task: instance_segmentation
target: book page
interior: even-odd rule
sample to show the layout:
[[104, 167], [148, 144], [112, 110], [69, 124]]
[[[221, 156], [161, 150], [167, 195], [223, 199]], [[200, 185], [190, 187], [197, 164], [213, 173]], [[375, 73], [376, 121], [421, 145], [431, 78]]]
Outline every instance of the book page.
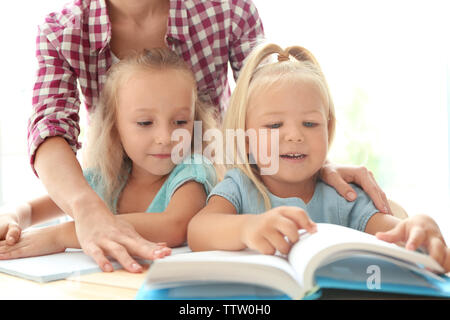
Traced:
[[248, 249], [240, 251], [213, 251], [195, 252], [170, 256], [163, 259], [154, 261], [148, 272], [146, 283], [154, 288], [165, 288], [191, 284], [194, 282], [237, 282], [267, 286], [286, 293], [286, 294], [298, 296], [302, 290], [297, 283], [299, 279], [289, 264], [286, 258], [273, 255], [264, 255]]
[[[376, 265], [381, 270], [380, 275], [380, 287], [385, 286], [386, 284], [409, 285], [419, 286], [433, 288], [433, 284], [428, 281], [417, 273], [398, 262], [393, 259], [389, 259], [381, 256], [365, 255], [360, 253], [360, 254], [350, 257], [345, 258], [321, 267], [315, 272], [315, 277], [324, 277], [341, 281], [366, 283], [369, 275], [366, 268], [370, 265]], [[434, 275], [433, 278], [438, 276]]]
[[[306, 233], [302, 233], [298, 242], [294, 245], [289, 254], [288, 258], [292, 266], [297, 272], [302, 279], [301, 285], [307, 289], [314, 287], [314, 274], [315, 270], [326, 263], [328, 259], [340, 252], [354, 251], [364, 251], [372, 253], [376, 253], [398, 259], [410, 264], [418, 264], [437, 272], [443, 272], [442, 267], [432, 258], [424, 254], [413, 251], [407, 250], [394, 244], [385, 242], [378, 239], [372, 235], [338, 225], [319, 223], [317, 225], [318, 232], [312, 234]], [[350, 252], [347, 255], [352, 256]]]

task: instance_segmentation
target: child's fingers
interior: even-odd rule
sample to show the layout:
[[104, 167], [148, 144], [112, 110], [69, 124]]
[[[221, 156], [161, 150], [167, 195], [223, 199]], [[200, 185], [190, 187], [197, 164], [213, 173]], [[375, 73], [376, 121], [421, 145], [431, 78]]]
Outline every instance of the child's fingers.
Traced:
[[277, 222], [277, 224], [275, 227], [282, 235], [287, 237], [290, 242], [293, 243], [297, 242], [299, 238], [298, 228], [296, 223], [290, 219], [285, 217], [281, 217]]
[[10, 224], [8, 228], [8, 229], [7, 233], [5, 237], [6, 243], [8, 245], [13, 245], [19, 241], [20, 236], [21, 232], [21, 228], [16, 224]]
[[445, 248], [445, 256], [442, 264], [441, 264], [445, 270], [445, 272], [450, 272], [450, 248]]
[[276, 250], [276, 249], [270, 242], [270, 241], [263, 237], [261, 237], [254, 241], [247, 246], [251, 249], [257, 250], [263, 254], [267, 255], [271, 255], [275, 254]]
[[409, 250], [415, 250], [419, 247], [425, 242], [426, 238], [426, 233], [424, 229], [420, 227], [413, 227], [409, 233], [405, 248]]
[[276, 230], [273, 230], [273, 231], [265, 235], [266, 240], [271, 244], [271, 246], [283, 254], [288, 254], [290, 250], [291, 246], [286, 240], [283, 234], [282, 234]]
[[9, 259], [14, 259], [29, 256], [28, 253], [29, 246], [25, 243], [18, 243], [11, 245], [7, 244], [5, 239], [5, 241], [0, 241], [0, 260]]
[[296, 223], [298, 229], [306, 229], [307, 231], [312, 233], [317, 231], [317, 227], [315, 223], [311, 220], [307, 213], [303, 210], [298, 208], [293, 208], [287, 207], [289, 208], [283, 208], [281, 211], [282, 215], [288, 218]]
[[446, 257], [446, 248], [444, 244], [441, 239], [434, 237], [430, 239], [429, 244], [427, 249], [430, 256], [436, 260], [440, 265], [443, 265], [445, 261]]

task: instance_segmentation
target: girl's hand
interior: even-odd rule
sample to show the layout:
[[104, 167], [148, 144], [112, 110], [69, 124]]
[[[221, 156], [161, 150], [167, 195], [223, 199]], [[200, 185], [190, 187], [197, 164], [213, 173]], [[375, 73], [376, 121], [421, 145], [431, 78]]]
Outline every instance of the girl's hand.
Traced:
[[17, 215], [9, 213], [0, 214], [0, 241], [3, 240], [8, 245], [13, 245], [19, 240], [21, 233], [22, 229], [19, 225], [19, 220]]
[[293, 243], [297, 242], [299, 238], [298, 229], [305, 229], [309, 232], [313, 233], [317, 231], [316, 224], [312, 221], [304, 210], [296, 207], [278, 207], [258, 215], [249, 214], [246, 222], [243, 227], [241, 238], [243, 242], [248, 248], [257, 250], [264, 254], [273, 255], [277, 250], [283, 254], [287, 254]]
[[7, 244], [6, 241], [0, 241], [0, 260], [20, 258], [43, 255], [66, 251], [58, 236], [58, 225], [49, 227], [32, 230], [22, 233], [22, 236], [18, 242], [12, 245]]
[[21, 234], [23, 229], [27, 228], [31, 223], [31, 207], [29, 203], [24, 203], [14, 206], [10, 204], [2, 207], [2, 212], [4, 209], [4, 213], [0, 213], [0, 240], [6, 240], [6, 244], [13, 245], [19, 241]]
[[386, 195], [377, 184], [371, 171], [362, 166], [341, 166], [330, 163], [326, 163], [320, 171], [320, 178], [325, 182], [336, 189], [337, 192], [348, 201], [354, 201], [356, 198], [356, 194], [349, 184], [350, 183], [358, 184], [369, 196], [372, 200], [375, 206], [380, 212], [393, 215], [387, 199]]
[[450, 250], [447, 246], [438, 226], [434, 220], [428, 216], [424, 215], [417, 215], [403, 220], [392, 229], [386, 232], [377, 232], [376, 237], [381, 240], [394, 243], [406, 243], [405, 248], [409, 250], [415, 250], [420, 247], [424, 247], [428, 251], [429, 255], [433, 258], [444, 268], [446, 273], [450, 271]]

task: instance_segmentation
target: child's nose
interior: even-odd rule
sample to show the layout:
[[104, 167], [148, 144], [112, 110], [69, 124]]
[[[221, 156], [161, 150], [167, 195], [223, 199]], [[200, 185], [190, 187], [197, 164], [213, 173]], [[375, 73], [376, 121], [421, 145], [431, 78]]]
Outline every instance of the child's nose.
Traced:
[[286, 133], [285, 140], [292, 142], [303, 142], [305, 138], [300, 128], [292, 128]]
[[170, 128], [162, 127], [158, 129], [155, 135], [155, 142], [158, 144], [167, 145], [171, 143], [171, 131], [168, 129]]

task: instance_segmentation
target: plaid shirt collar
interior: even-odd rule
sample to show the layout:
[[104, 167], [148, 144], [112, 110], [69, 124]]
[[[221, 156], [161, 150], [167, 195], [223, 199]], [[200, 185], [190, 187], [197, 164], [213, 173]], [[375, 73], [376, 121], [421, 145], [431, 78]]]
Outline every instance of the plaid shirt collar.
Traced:
[[[111, 39], [111, 25], [105, 0], [92, 0], [89, 5], [89, 19], [94, 21], [94, 23], [89, 23], [89, 37], [91, 52], [100, 50], [101, 51], [107, 47]], [[191, 0], [183, 1], [183, 4], [176, 0], [170, 0], [170, 11], [167, 30], [166, 37], [176, 39], [183, 42], [189, 42], [189, 23], [187, 15], [187, 10], [195, 5]]]

